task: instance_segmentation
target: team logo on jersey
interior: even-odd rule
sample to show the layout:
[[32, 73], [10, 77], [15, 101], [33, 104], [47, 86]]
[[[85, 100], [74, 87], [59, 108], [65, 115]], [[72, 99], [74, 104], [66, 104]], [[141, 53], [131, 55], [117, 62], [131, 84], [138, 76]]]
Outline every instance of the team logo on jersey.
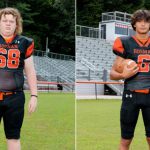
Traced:
[[132, 98], [132, 94], [126, 94], [125, 97], [128, 98]]
[[19, 44], [21, 42], [18, 40], [16, 40], [15, 43]]

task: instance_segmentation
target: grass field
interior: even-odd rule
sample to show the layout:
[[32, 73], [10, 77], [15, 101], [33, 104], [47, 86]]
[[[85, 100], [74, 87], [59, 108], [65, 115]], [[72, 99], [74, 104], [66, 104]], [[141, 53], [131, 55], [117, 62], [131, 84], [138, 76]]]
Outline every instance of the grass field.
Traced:
[[[118, 150], [118, 146], [120, 138], [120, 128], [119, 117], [121, 101], [119, 100], [77, 100], [77, 115], [76, 113], [77, 119], [76, 126], [77, 134], [76, 138], [77, 140], [76, 144], [77, 146], [77, 150]], [[131, 150], [148, 150], [148, 147], [145, 138], [145, 132], [143, 123], [141, 113], [136, 127], [134, 140], [133, 141], [131, 145]]]
[[[45, 94], [43, 93], [39, 94], [38, 103], [38, 108], [36, 112], [30, 116], [28, 115], [27, 110], [27, 106], [29, 98], [29, 94], [26, 94], [26, 109], [23, 127], [22, 128], [21, 140], [22, 146], [22, 150], [74, 150], [74, 123], [75, 125], [74, 116], [74, 94], [54, 93]], [[2, 124], [0, 126], [0, 150], [6, 150], [6, 147], [4, 134]]]

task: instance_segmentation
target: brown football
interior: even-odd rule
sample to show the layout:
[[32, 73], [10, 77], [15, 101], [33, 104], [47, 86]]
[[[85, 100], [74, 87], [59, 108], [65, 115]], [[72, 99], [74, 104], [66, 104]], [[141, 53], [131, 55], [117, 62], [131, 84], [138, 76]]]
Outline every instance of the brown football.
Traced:
[[136, 69], [136, 62], [134, 60], [128, 59], [124, 59], [126, 60], [123, 60], [121, 64], [120, 63], [116, 71], [120, 73], [122, 73], [125, 66], [128, 66], [126, 67], [131, 68], [135, 66]]

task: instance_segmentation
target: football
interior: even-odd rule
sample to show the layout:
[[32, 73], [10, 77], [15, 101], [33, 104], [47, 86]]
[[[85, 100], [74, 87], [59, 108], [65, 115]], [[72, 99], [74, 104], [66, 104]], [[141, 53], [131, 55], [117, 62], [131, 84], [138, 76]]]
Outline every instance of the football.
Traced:
[[136, 69], [136, 62], [134, 60], [128, 59], [126, 59], [124, 60], [123, 61], [118, 67], [116, 71], [120, 73], [122, 73], [125, 66], [128, 66], [126, 67], [131, 68], [135, 66]]

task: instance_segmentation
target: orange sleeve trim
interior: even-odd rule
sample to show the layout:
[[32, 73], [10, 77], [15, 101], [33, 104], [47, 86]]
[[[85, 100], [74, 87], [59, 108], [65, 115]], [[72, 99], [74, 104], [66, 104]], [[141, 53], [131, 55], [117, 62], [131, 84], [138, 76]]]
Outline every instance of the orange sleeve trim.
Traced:
[[114, 51], [118, 51], [119, 53], [123, 53], [124, 52], [124, 48], [120, 39], [121, 38], [116, 38], [115, 43], [114, 41], [113, 49]]
[[25, 58], [26, 57], [27, 58], [31, 56], [33, 52], [34, 46], [34, 42], [32, 42], [32, 43], [28, 48], [26, 52]]
[[135, 92], [148, 94], [149, 93], [149, 89], [145, 89], [141, 90], [134, 90]]

